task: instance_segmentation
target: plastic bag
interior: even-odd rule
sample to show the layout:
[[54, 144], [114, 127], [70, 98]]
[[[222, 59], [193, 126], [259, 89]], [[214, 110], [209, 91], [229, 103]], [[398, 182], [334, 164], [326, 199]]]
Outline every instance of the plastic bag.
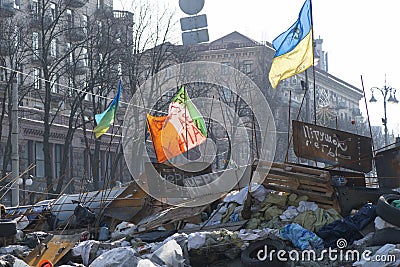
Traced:
[[280, 235], [283, 239], [290, 240], [294, 246], [303, 250], [308, 249], [324, 249], [323, 240], [314, 233], [304, 228], [298, 224], [289, 224], [284, 227], [280, 229]]
[[131, 235], [133, 235], [136, 231], [137, 233], [137, 228], [135, 224], [127, 222], [123, 222], [119, 224], [118, 224], [115, 229], [113, 233], [111, 234], [111, 238], [114, 240]]

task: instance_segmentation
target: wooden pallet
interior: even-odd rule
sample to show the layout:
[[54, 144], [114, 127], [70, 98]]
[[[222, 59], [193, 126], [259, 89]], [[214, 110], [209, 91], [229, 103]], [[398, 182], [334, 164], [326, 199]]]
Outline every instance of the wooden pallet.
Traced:
[[[258, 171], [260, 175], [265, 177], [263, 183], [264, 187], [274, 190], [308, 196], [309, 200], [315, 202], [320, 207], [326, 209], [333, 208], [340, 213], [340, 206], [334, 189], [331, 183], [331, 177], [329, 171], [315, 169], [304, 166], [300, 166], [287, 163], [270, 163], [259, 161], [256, 171]], [[270, 167], [269, 172], [265, 171]]]

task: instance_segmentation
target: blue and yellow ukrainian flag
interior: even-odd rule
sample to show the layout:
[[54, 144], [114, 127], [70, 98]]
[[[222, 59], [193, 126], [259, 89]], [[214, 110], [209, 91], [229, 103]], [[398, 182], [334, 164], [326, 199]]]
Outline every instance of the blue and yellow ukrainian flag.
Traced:
[[93, 132], [95, 133], [95, 137], [98, 138], [108, 131], [108, 130], [113, 122], [114, 123], [116, 111], [117, 109], [120, 97], [122, 85], [122, 80], [120, 80], [117, 93], [110, 105], [108, 107], [103, 113], [95, 115], [95, 120], [97, 125], [94, 129]]
[[269, 79], [272, 86], [275, 89], [280, 81], [295, 75], [304, 71], [313, 64], [313, 38], [312, 29], [311, 6], [311, 0], [306, 0], [300, 12], [298, 20], [286, 31], [273, 40], [272, 45], [276, 51], [269, 74]]

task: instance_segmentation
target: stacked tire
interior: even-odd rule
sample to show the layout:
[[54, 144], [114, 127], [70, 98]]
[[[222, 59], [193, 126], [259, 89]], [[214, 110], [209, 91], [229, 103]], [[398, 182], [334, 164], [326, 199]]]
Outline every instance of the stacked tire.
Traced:
[[387, 222], [398, 227], [400, 227], [400, 208], [396, 208], [390, 204], [395, 200], [399, 200], [400, 199], [400, 195], [390, 194], [386, 195], [383, 195], [379, 197], [377, 204], [376, 211], [377, 215]]

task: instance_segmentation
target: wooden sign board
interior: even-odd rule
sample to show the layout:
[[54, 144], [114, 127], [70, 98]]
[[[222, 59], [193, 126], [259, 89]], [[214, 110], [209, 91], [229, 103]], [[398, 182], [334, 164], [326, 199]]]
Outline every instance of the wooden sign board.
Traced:
[[367, 172], [371, 171], [372, 167], [372, 142], [371, 138], [350, 133], [325, 127], [315, 125], [292, 120], [293, 130], [293, 143], [296, 156], [304, 158], [318, 161], [330, 164], [335, 166], [339, 166], [356, 171]]

